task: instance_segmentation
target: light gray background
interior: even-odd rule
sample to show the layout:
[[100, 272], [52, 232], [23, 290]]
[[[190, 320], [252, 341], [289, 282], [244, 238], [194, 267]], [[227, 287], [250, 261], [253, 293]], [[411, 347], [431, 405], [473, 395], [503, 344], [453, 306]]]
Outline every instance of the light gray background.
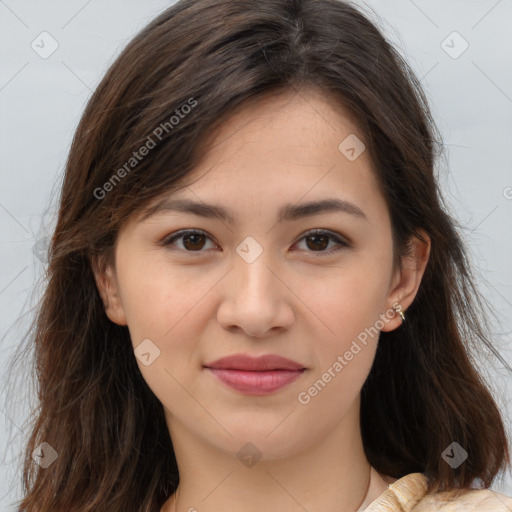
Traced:
[[[9, 503], [20, 497], [20, 452], [29, 406], [36, 404], [28, 382], [15, 389], [17, 401], [7, 409], [5, 398], [5, 373], [26, 329], [39, 293], [34, 287], [42, 275], [43, 265], [38, 247], [45, 247], [44, 239], [53, 226], [52, 192], [55, 200], [72, 136], [87, 100], [109, 65], [132, 36], [171, 3], [159, 0], [143, 1], [84, 0], [58, 1], [0, 0], [0, 125], [1, 129], [0, 174], [0, 238], [1, 256], [0, 277], [0, 384], [3, 392], [0, 413], [0, 502], [0, 511], [11, 510]], [[364, 4], [382, 18], [379, 23], [421, 79], [446, 145], [448, 160], [440, 163], [441, 183], [452, 212], [462, 224], [481, 288], [499, 316], [494, 325], [496, 347], [511, 367], [512, 283], [512, 78], [512, 0], [390, 0], [385, 2], [373, 0]], [[486, 358], [485, 369], [511, 432], [511, 374], [494, 358]], [[45, 30], [58, 44], [57, 50], [44, 60], [30, 47], [33, 40], [42, 47], [41, 38], [45, 38], [45, 50], [51, 48], [49, 36], [38, 36]], [[512, 479], [508, 472], [492, 489], [512, 495]]]

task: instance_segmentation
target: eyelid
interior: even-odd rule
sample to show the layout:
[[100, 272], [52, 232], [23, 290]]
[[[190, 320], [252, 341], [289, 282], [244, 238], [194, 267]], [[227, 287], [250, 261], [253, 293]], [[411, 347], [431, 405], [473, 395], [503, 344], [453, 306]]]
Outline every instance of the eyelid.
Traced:
[[319, 258], [324, 257], [328, 257], [339, 252], [340, 251], [352, 247], [352, 243], [344, 236], [328, 229], [320, 228], [313, 228], [300, 235], [294, 245], [311, 236], [319, 235], [320, 236], [327, 236], [337, 244], [330, 249], [321, 251], [307, 251], [305, 252]]
[[[203, 230], [196, 228], [187, 228], [189, 229], [184, 229], [176, 231], [166, 236], [159, 244], [165, 247], [169, 245], [173, 242], [188, 234], [192, 234], [203, 235], [207, 238], [211, 240], [216, 244], [219, 245], [216, 241], [214, 237], [213, 237], [207, 232]], [[197, 253], [199, 254], [206, 251], [183, 251], [190, 253]]]
[[[338, 246], [328, 250], [318, 251], [305, 251], [316, 256], [328, 255], [336, 252], [341, 249], [350, 247], [352, 246], [352, 242], [342, 235], [336, 232], [323, 228], [313, 228], [302, 233], [293, 244], [294, 245], [308, 237], [317, 235], [322, 236], [322, 235], [330, 237], [330, 239], [336, 242]], [[178, 230], [165, 237], [159, 244], [165, 247], [170, 245], [175, 241], [188, 234], [194, 234], [203, 235], [219, 246], [214, 237], [204, 230], [196, 228], [188, 228], [186, 229]], [[194, 251], [187, 251], [180, 249], [177, 250], [191, 254], [200, 254], [206, 252], [202, 250]]]
[[331, 230], [324, 228], [313, 228], [301, 234], [297, 240], [297, 242], [309, 236], [319, 235], [323, 235], [328, 236], [340, 243], [348, 247], [352, 245], [352, 242], [346, 237], [341, 234]]

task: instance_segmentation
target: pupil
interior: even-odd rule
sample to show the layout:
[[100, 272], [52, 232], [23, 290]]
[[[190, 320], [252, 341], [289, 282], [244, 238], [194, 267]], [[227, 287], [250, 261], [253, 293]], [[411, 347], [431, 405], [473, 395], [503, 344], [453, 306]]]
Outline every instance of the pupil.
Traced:
[[[309, 240], [314, 239], [312, 240], [320, 238], [325, 240], [323, 241], [326, 241], [328, 237], [325, 235], [312, 235], [308, 237]], [[320, 248], [324, 249], [329, 244], [323, 243], [325, 244], [320, 244], [323, 246]], [[314, 244], [317, 244], [317, 242], [314, 242]], [[318, 246], [317, 247], [318, 249]]]
[[[192, 248], [197, 248], [197, 239], [202, 237], [205, 235], [195, 234], [189, 234], [191, 235], [186, 235], [184, 238], [184, 243], [185, 247], [189, 248], [191, 247], [188, 247], [187, 241], [192, 240]], [[199, 245], [201, 245], [200, 243], [199, 241]]]

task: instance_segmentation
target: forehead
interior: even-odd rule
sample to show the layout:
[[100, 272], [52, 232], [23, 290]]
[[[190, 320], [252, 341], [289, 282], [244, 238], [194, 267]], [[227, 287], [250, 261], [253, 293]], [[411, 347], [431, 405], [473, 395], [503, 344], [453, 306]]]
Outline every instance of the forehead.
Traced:
[[[196, 203], [222, 204], [239, 219], [244, 215], [263, 217], [264, 212], [272, 210], [272, 218], [283, 213], [283, 208], [294, 204], [336, 198], [355, 205], [369, 214], [382, 215], [384, 201], [378, 187], [370, 158], [365, 149], [363, 137], [350, 113], [331, 97], [314, 89], [303, 91], [288, 91], [244, 104], [223, 121], [210, 135], [201, 161], [182, 181], [183, 187], [176, 191], [157, 197], [138, 218], [144, 220], [153, 207], [170, 198], [192, 200]], [[345, 152], [352, 147], [353, 153]]]
[[344, 182], [346, 188], [374, 189], [377, 185], [372, 161], [366, 148], [364, 137], [350, 112], [331, 96], [315, 88], [298, 91], [285, 91], [280, 94], [262, 98], [244, 105], [223, 121], [209, 137], [200, 164], [183, 180], [188, 189], [198, 192], [209, 189], [216, 194], [242, 186], [238, 193], [271, 194], [273, 189], [281, 194], [285, 192], [283, 185], [293, 195], [337, 188]]
[[[241, 151], [251, 154], [257, 152], [260, 159], [269, 154], [269, 158], [284, 157], [291, 160], [295, 156], [302, 158], [307, 157], [308, 162], [330, 158], [337, 161], [340, 150], [339, 144], [348, 137], [357, 138], [363, 148], [365, 137], [361, 132], [353, 115], [331, 93], [311, 87], [300, 90], [287, 90], [260, 97], [253, 98], [239, 106], [214, 129], [208, 139], [204, 153], [211, 160], [228, 156], [231, 158]], [[367, 154], [360, 154], [365, 163], [371, 165]], [[251, 152], [251, 146], [257, 150]]]

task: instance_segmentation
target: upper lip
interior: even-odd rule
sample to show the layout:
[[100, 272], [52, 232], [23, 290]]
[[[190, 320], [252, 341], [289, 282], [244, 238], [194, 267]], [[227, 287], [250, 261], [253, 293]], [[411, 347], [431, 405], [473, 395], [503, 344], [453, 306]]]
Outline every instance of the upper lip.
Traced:
[[306, 368], [299, 363], [290, 359], [274, 354], [269, 354], [257, 357], [253, 357], [245, 354], [236, 354], [224, 357], [210, 363], [203, 365], [208, 368], [223, 369], [254, 371], [285, 370], [299, 370]]

